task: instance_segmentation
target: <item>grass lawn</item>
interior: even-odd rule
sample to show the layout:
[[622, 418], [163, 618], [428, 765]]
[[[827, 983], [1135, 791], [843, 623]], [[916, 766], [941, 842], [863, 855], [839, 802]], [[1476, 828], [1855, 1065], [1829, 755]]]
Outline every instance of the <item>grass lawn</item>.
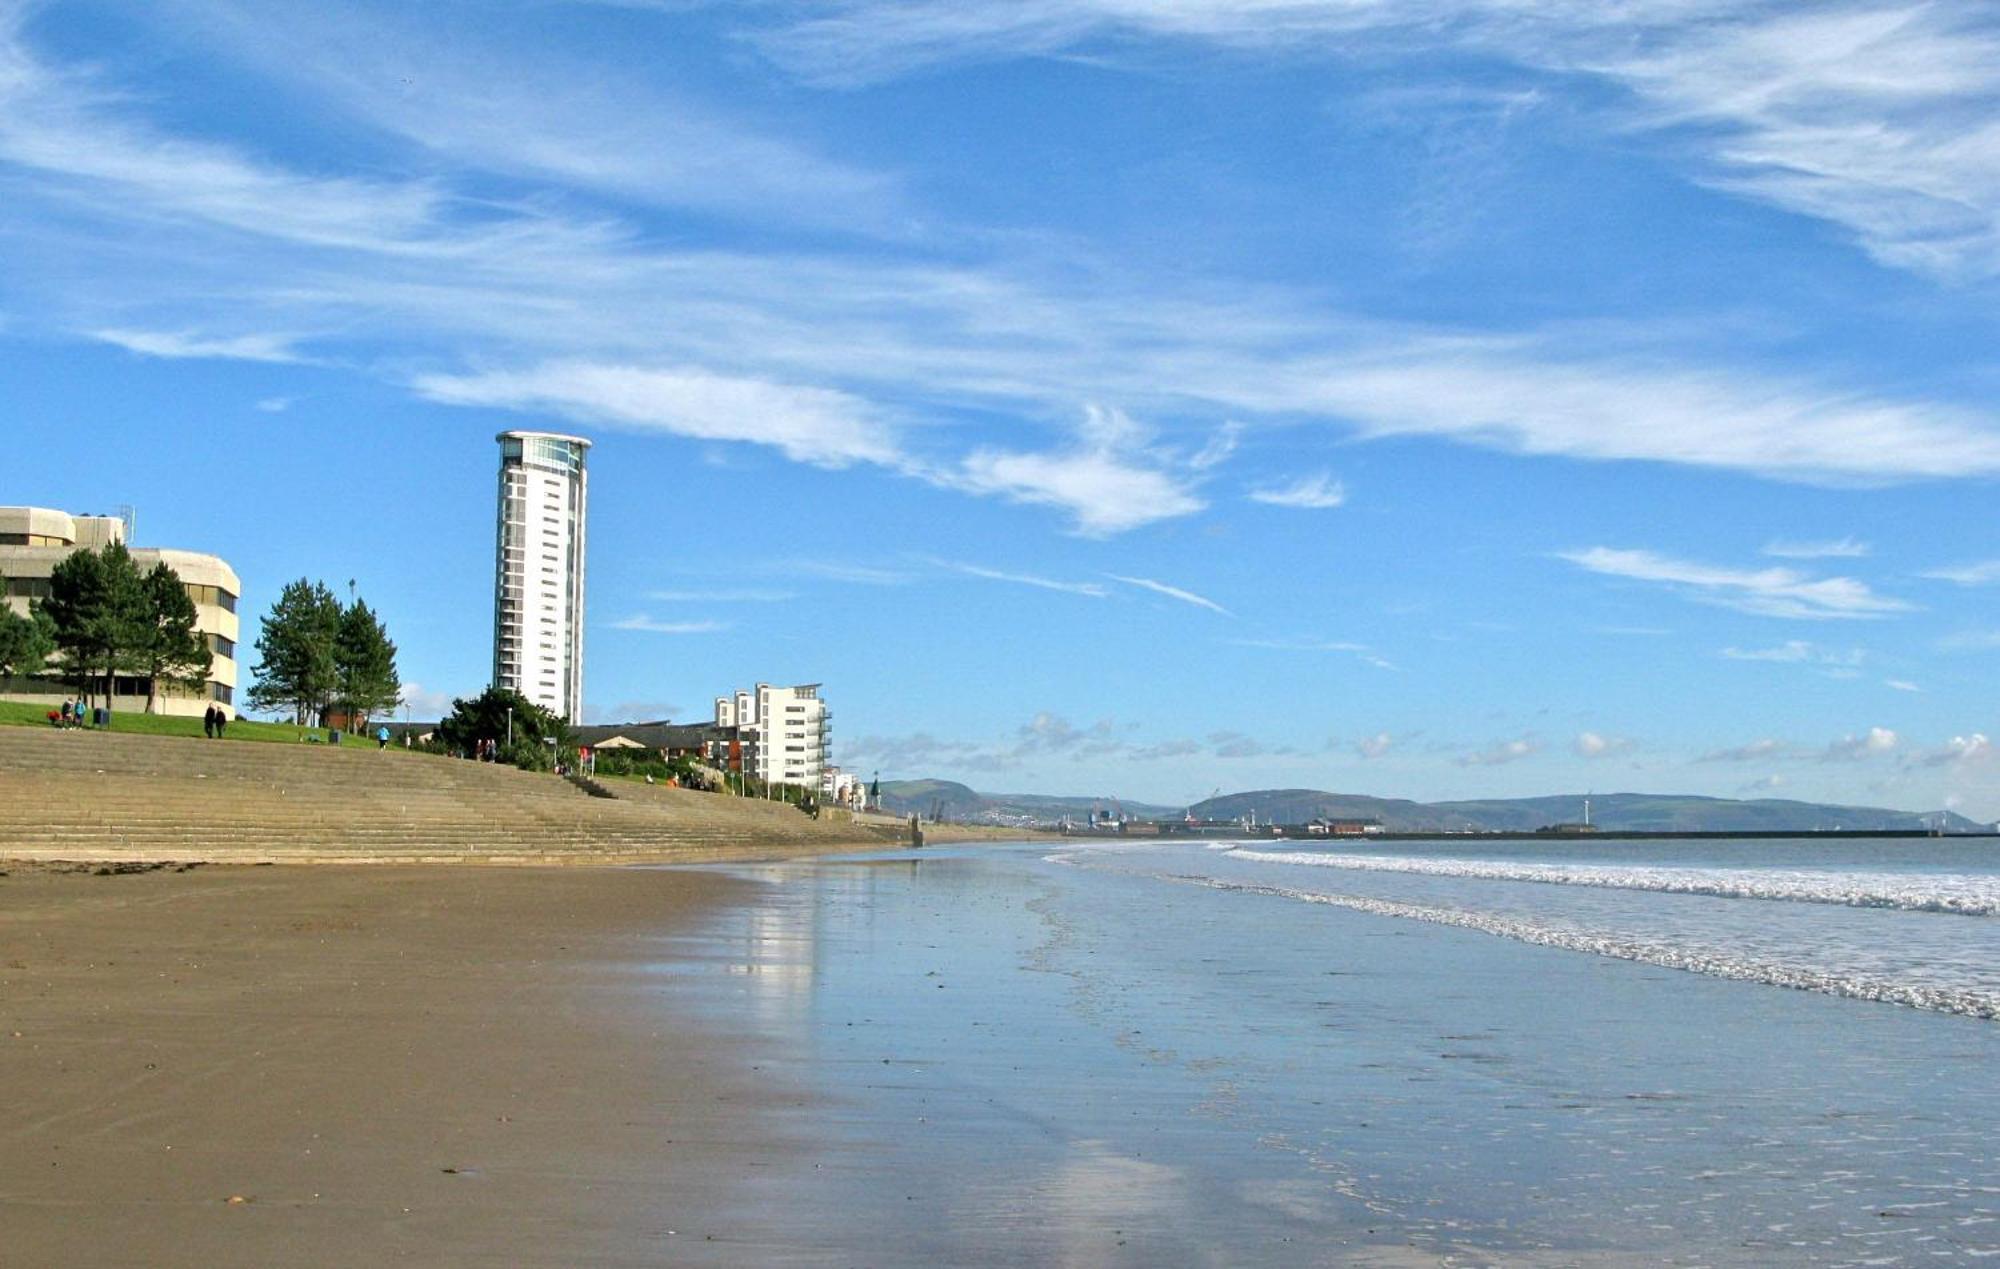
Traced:
[[[203, 738], [202, 718], [146, 714], [134, 711], [118, 711], [113, 714], [111, 728], [114, 732]], [[300, 743], [302, 736], [325, 741], [328, 732], [321, 728], [302, 728], [289, 723], [258, 722], [240, 718], [229, 723], [225, 732], [225, 739], [278, 743]], [[48, 705], [0, 701], [0, 725], [48, 727]], [[355, 743], [364, 743], [363, 738], [355, 737]]]

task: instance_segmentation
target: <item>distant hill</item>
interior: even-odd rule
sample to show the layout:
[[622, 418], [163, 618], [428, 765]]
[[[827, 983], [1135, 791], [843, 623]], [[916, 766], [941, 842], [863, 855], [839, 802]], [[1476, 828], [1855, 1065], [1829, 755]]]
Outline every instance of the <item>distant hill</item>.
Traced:
[[[1583, 795], [1425, 803], [1290, 788], [1230, 794], [1199, 803], [1189, 809], [1198, 819], [1237, 820], [1254, 811], [1259, 822], [1300, 823], [1315, 818], [1379, 820], [1388, 831], [1490, 830], [1526, 831], [1583, 818]], [[1946, 831], [1976, 831], [1988, 827], [1950, 812], [1927, 813], [1772, 799], [1746, 801], [1693, 795], [1595, 794], [1590, 795], [1591, 823], [1610, 831], [1719, 831], [1916, 830], [1928, 827], [1942, 815]]]
[[1081, 796], [1055, 796], [1032, 794], [980, 793], [963, 784], [944, 780], [881, 781], [881, 805], [897, 815], [919, 814], [927, 818], [937, 816], [956, 821], [1013, 825], [1053, 823], [1067, 816], [1080, 822], [1096, 810], [1122, 810], [1125, 815], [1136, 818], [1157, 819], [1181, 814], [1180, 808]]
[[[1134, 819], [1177, 819], [1188, 813], [1201, 820], [1238, 821], [1254, 814], [1258, 823], [1298, 824], [1317, 819], [1376, 819], [1390, 832], [1471, 831], [1525, 831], [1582, 819], [1584, 794], [1429, 803], [1309, 789], [1258, 790], [1217, 796], [1184, 808], [1084, 796], [982, 793], [954, 780], [907, 780], [881, 782], [883, 807], [893, 813], [968, 822], [1020, 826], [1086, 819], [1093, 811], [1119, 811]], [[1917, 812], [1774, 799], [1736, 800], [1702, 795], [1590, 794], [1591, 822], [1606, 831], [1705, 831], [1922, 830], [1941, 820], [1947, 832], [1981, 831], [1990, 827], [1950, 812]]]

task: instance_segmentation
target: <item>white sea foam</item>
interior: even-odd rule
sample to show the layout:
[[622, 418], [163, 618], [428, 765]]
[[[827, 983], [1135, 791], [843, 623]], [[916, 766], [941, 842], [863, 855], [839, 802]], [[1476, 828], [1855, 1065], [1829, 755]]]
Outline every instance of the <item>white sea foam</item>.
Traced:
[[1231, 858], [1310, 867], [1536, 883], [1748, 899], [1815, 903], [1867, 908], [1886, 908], [1969, 916], [2000, 916], [2000, 875], [1758, 869], [1715, 867], [1686, 868], [1650, 865], [1576, 864], [1236, 849]]
[[1533, 944], [1651, 964], [1728, 979], [1753, 982], [1987, 1019], [2000, 1018], [2000, 993], [1923, 984], [1748, 957], [1721, 949], [1635, 938], [1613, 932], [1548, 925], [1482, 913], [1369, 898], [1229, 881], [1213, 877], [1181, 874], [1171, 879], [1219, 890], [1282, 897], [1374, 914], [1474, 930]]

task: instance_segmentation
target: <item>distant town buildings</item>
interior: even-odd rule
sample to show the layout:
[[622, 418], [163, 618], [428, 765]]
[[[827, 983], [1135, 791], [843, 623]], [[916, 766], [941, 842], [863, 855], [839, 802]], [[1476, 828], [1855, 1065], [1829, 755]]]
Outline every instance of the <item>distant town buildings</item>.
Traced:
[[506, 431], [497, 436], [501, 449], [497, 512], [493, 684], [513, 691], [573, 722], [581, 720], [587, 491], [586, 452], [592, 443], [579, 437], [530, 431]]
[[831, 712], [819, 695], [819, 683], [777, 688], [761, 682], [753, 689], [715, 698], [715, 726], [733, 728], [752, 742], [745, 749], [749, 775], [764, 781], [820, 791], [831, 745]]
[[[142, 573], [163, 561], [179, 576], [196, 607], [196, 629], [207, 638], [213, 656], [209, 677], [201, 689], [193, 692], [163, 684], [159, 696], [159, 711], [175, 715], [200, 715], [213, 703], [233, 718], [238, 677], [237, 642], [240, 630], [237, 608], [241, 593], [240, 578], [226, 562], [214, 555], [164, 548], [130, 548], [135, 565]], [[49, 597], [49, 578], [59, 562], [77, 550], [97, 550], [112, 542], [126, 542], [127, 523], [119, 517], [77, 516], [44, 507], [0, 507], [0, 594], [15, 611], [26, 616], [33, 602]], [[72, 693], [59, 679], [8, 680], [4, 693], [7, 698], [56, 705]], [[144, 709], [153, 685], [144, 676], [120, 675], [113, 679], [112, 708]]]

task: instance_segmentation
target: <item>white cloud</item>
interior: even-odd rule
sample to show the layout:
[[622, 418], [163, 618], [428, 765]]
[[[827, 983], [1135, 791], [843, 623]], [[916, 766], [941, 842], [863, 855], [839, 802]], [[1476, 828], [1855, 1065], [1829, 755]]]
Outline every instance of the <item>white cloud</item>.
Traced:
[[167, 359], [228, 359], [278, 363], [296, 363], [305, 359], [293, 348], [293, 337], [277, 334], [254, 334], [212, 337], [186, 332], [149, 331], [107, 328], [89, 331], [91, 338], [146, 356]]
[[1250, 639], [1233, 639], [1228, 642], [1236, 646], [1281, 651], [1351, 654], [1365, 663], [1382, 670], [1395, 670], [1395, 665], [1377, 653], [1368, 645], [1350, 641], [1299, 639], [1254, 638]]
[[1316, 374], [1292, 367], [1271, 390], [1285, 393], [1293, 408], [1338, 416], [1366, 436], [1432, 435], [1517, 453], [1594, 460], [1647, 460], [1746, 472], [1795, 480], [1868, 484], [1920, 477], [1959, 477], [2000, 472], [2000, 431], [1985, 414], [1945, 406], [1905, 403], [1811, 385], [1701, 368], [1628, 362], [1611, 355], [1588, 361], [1546, 354], [1535, 340], [1453, 340], [1419, 338], [1327, 361]]
[[1389, 752], [1394, 742], [1390, 732], [1382, 731], [1372, 736], [1363, 738], [1355, 742], [1354, 749], [1359, 756], [1366, 760], [1379, 759]]
[[1207, 505], [1183, 486], [1180, 480], [1143, 452], [1149, 434], [1122, 411], [1093, 405], [1086, 409], [1078, 447], [1064, 452], [1027, 453], [983, 446], [966, 457], [955, 473], [940, 480], [977, 493], [999, 495], [1019, 502], [1060, 507], [1074, 518], [1076, 531], [1085, 536], [1106, 536], [1200, 511]]
[[674, 635], [685, 635], [714, 633], [728, 629], [727, 624], [710, 620], [672, 622], [660, 620], [644, 614], [637, 614], [611, 623], [612, 629]]
[[1985, 734], [1976, 732], [1965, 736], [1953, 736], [1944, 746], [1916, 755], [1912, 760], [1920, 767], [1967, 767], [1988, 763], [1999, 753]]
[[1924, 689], [1916, 683], [1900, 679], [1885, 679], [1884, 685], [1894, 690], [1909, 693], [1921, 693]]
[[1763, 738], [1738, 747], [1711, 751], [1698, 758], [1697, 762], [1742, 762], [1759, 761], [1787, 755], [1787, 748], [1775, 739]]
[[945, 60], [1054, 54], [1087, 43], [1102, 57], [1106, 39], [1204, 41], [1251, 52], [1304, 49], [1341, 57], [1387, 57], [1435, 50], [1440, 43], [1503, 59], [1558, 82], [1591, 78], [1630, 94], [1625, 109], [1591, 106], [1612, 125], [1662, 135], [1698, 182], [1843, 227], [1870, 255], [1887, 264], [1945, 276], [2000, 271], [2000, 124], [1995, 124], [1992, 66], [2000, 63], [2000, 41], [1977, 6], [1896, 2], [1802, 7], [1751, 0], [1641, 0], [1613, 5], [1538, 0], [1049, 0], [1030, 4], [969, 6], [945, 0], [846, 0], [757, 35], [766, 52], [801, 74], [834, 83], [864, 82]]
[[1203, 471], [1219, 465], [1232, 456], [1238, 447], [1245, 425], [1233, 420], [1227, 422], [1212, 435], [1199, 451], [1188, 458], [1187, 465], [1192, 470]]
[[1792, 640], [1770, 648], [1744, 650], [1733, 647], [1725, 647], [1720, 655], [1727, 659], [1742, 661], [1782, 663], [1809, 663], [1820, 666], [1850, 669], [1864, 663], [1867, 653], [1859, 648], [1843, 652], [1822, 648], [1808, 641]]
[[1228, 610], [1217, 603], [1196, 593], [1152, 579], [1114, 574], [1105, 574], [1113, 580], [1151, 591], [1190, 605], [1206, 609], [1224, 616], [1234, 616]]
[[1248, 496], [1253, 501], [1275, 506], [1303, 509], [1333, 509], [1345, 504], [1346, 496], [1344, 486], [1325, 472], [1302, 477], [1287, 485], [1253, 490]]
[[1897, 733], [1892, 730], [1878, 726], [1870, 728], [1866, 734], [1858, 736], [1850, 735], [1829, 744], [1821, 759], [1827, 761], [1856, 760], [1886, 754], [1896, 749], [1900, 742]]
[[1774, 540], [1762, 547], [1762, 553], [1770, 557], [1798, 559], [1841, 558], [1859, 558], [1871, 555], [1871, 546], [1850, 536], [1838, 539], [1813, 541], [1793, 540]]
[[1933, 569], [1920, 574], [1925, 578], [1947, 581], [1970, 587], [2000, 583], [2000, 560], [1988, 560], [1953, 567]]
[[1976, 652], [2000, 649], [2000, 630], [1958, 632], [1941, 638], [1937, 645], [1941, 650], [1949, 652]]
[[1614, 756], [1630, 751], [1633, 747], [1633, 741], [1623, 737], [1609, 737], [1593, 731], [1583, 731], [1578, 734], [1572, 745], [1572, 750], [1577, 756], [1592, 759]]
[[279, 396], [260, 399], [255, 403], [255, 407], [258, 411], [268, 413], [282, 413], [288, 411], [295, 402], [295, 398], [287, 396]]
[[728, 603], [773, 603], [786, 602], [797, 598], [795, 592], [776, 590], [742, 589], [715, 589], [711, 590], [661, 590], [649, 592], [647, 598], [665, 602], [701, 603], [705, 602]]
[[1540, 750], [1540, 744], [1530, 736], [1498, 742], [1484, 750], [1460, 755], [1456, 761], [1460, 766], [1492, 766], [1508, 764], [1531, 756]]
[[557, 413], [574, 420], [711, 440], [740, 441], [773, 446], [795, 461], [836, 468], [859, 462], [896, 466], [903, 460], [891, 432], [868, 404], [842, 391], [718, 375], [698, 368], [656, 369], [575, 361], [550, 362], [530, 370], [418, 376], [414, 388], [430, 399], [450, 404]]
[[1559, 553], [1559, 557], [1596, 573], [1670, 585], [1692, 598], [1759, 615], [1809, 620], [1870, 619], [1910, 610], [1909, 603], [1876, 594], [1864, 582], [1845, 577], [1814, 579], [1792, 569], [1779, 567], [1746, 570], [1682, 561], [1647, 550], [1595, 547]]
[[416, 681], [403, 684], [401, 705], [413, 720], [434, 721], [441, 719], [450, 711], [455, 693], [430, 689]]
[[938, 567], [969, 576], [1093, 598], [1105, 598], [1108, 592], [1106, 588], [1096, 583], [1060, 581], [1035, 575], [1002, 571], [968, 563], [943, 560], [933, 560]]

